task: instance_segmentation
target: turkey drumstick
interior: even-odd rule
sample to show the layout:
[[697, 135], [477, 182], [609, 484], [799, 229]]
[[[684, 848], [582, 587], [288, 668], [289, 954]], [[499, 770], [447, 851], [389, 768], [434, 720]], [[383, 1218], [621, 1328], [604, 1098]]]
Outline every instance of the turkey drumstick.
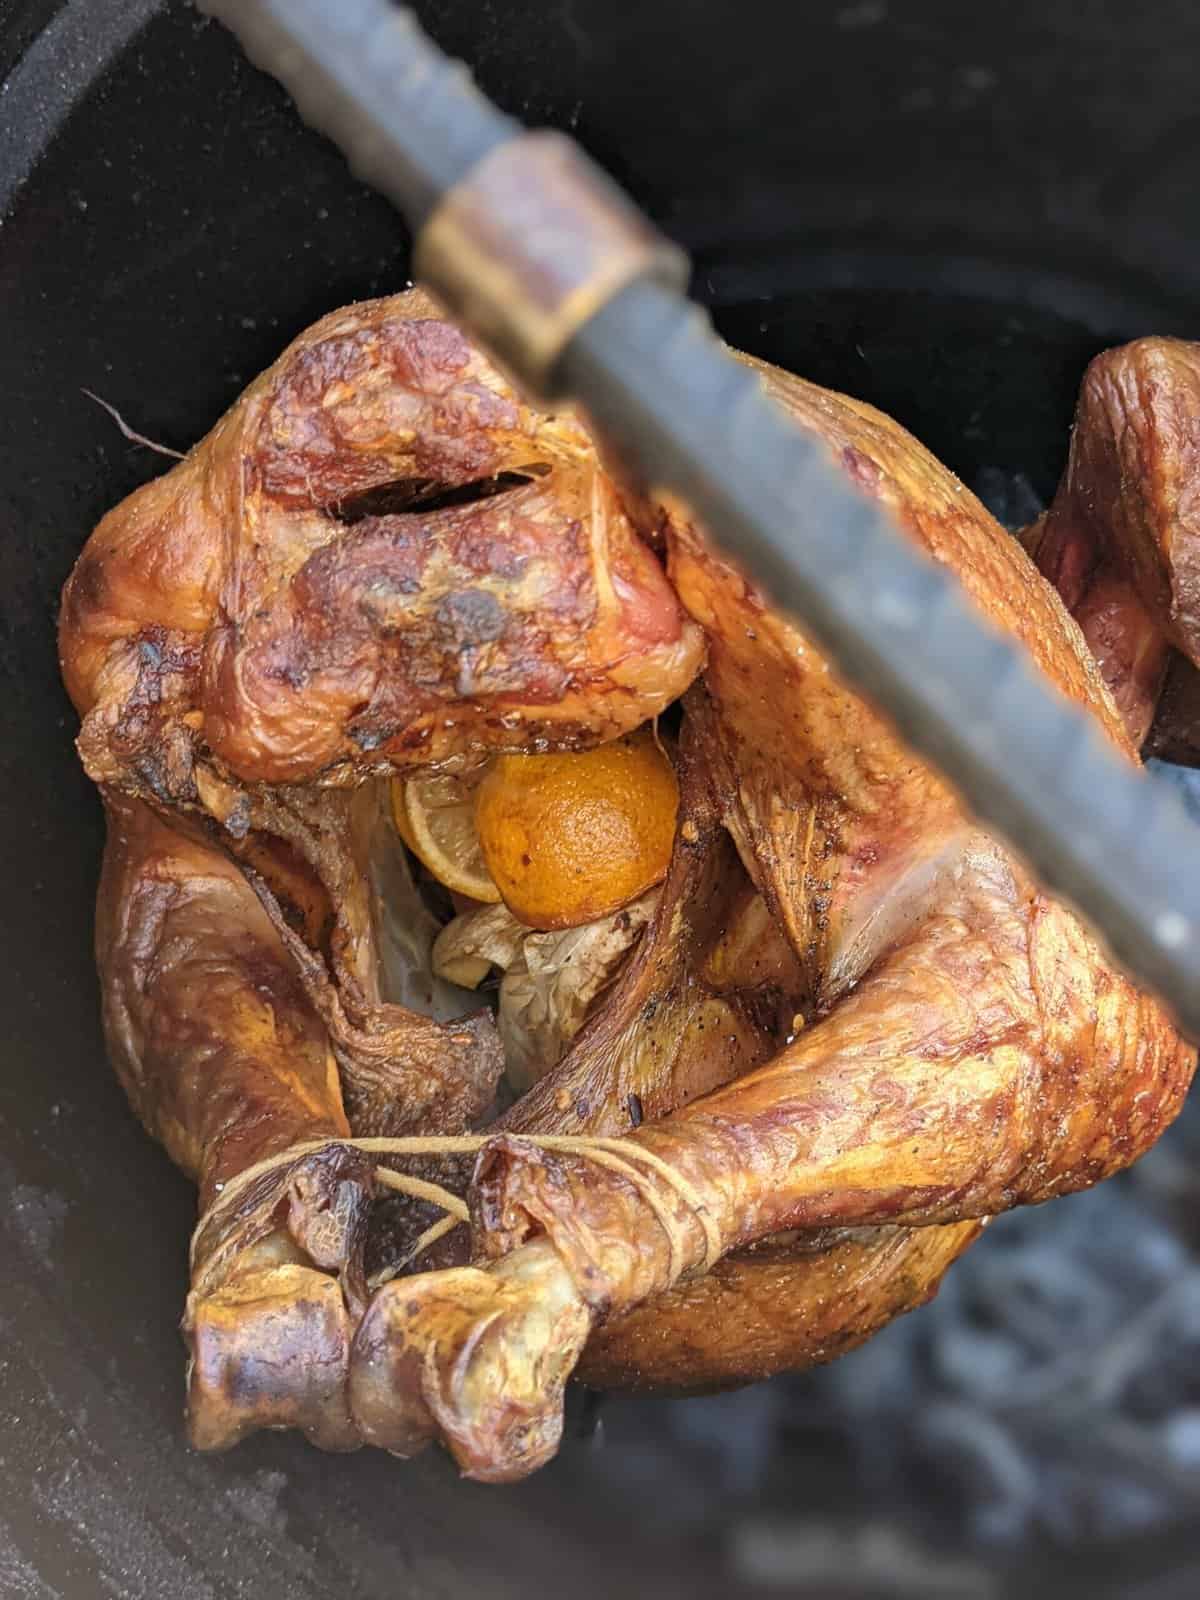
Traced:
[[[481, 1157], [472, 1195], [477, 1249], [502, 1264], [501, 1294], [473, 1267], [387, 1287], [374, 1301], [358, 1338], [377, 1383], [388, 1366], [396, 1417], [407, 1412], [409, 1433], [439, 1430], [466, 1469], [483, 1477], [514, 1477], [538, 1462], [553, 1442], [566, 1358], [560, 1341], [545, 1363], [531, 1306], [544, 1293], [605, 1320], [657, 1297], [714, 1253], [742, 1248], [786, 1230], [854, 1224], [948, 1224], [1091, 1184], [1137, 1158], [1177, 1113], [1195, 1063], [1161, 1007], [1124, 978], [1069, 911], [1038, 891], [1007, 851], [971, 825], [940, 778], [913, 758], [792, 625], [771, 610], [674, 507], [667, 516], [672, 582], [709, 639], [710, 765], [721, 813], [806, 974], [811, 1023], [770, 1062], [628, 1136], [685, 1177], [699, 1208], [663, 1182], [651, 1209], [642, 1188], [581, 1158], [501, 1139]], [[976, 600], [1021, 637], [1058, 686], [1093, 710], [1115, 743], [1134, 760], [1121, 720], [1080, 634], [1049, 589], [971, 495], [899, 429], [869, 408], [774, 374], [769, 382], [801, 420], [819, 429], [848, 471], [888, 502], [914, 539], [956, 570]], [[507, 1407], [493, 1404], [515, 1371]], [[528, 1293], [517, 1259], [528, 1255]], [[590, 1331], [578, 1323], [577, 1352]]]
[[[197, 1180], [202, 1208], [239, 1172], [300, 1142], [348, 1135], [336, 1063], [326, 1034], [267, 915], [236, 866], [189, 825], [162, 820], [142, 801], [113, 794], [107, 801], [108, 835], [100, 890], [96, 940], [109, 1052], [134, 1109], [179, 1165]], [[192, 1356], [188, 1396], [190, 1435], [201, 1448], [224, 1447], [259, 1427], [296, 1426], [325, 1448], [348, 1448], [359, 1442], [345, 1406], [353, 1307], [363, 1304], [362, 1254], [372, 1186], [370, 1163], [354, 1149], [337, 1146], [298, 1161], [254, 1183], [232, 1212], [198, 1239], [185, 1327]]]

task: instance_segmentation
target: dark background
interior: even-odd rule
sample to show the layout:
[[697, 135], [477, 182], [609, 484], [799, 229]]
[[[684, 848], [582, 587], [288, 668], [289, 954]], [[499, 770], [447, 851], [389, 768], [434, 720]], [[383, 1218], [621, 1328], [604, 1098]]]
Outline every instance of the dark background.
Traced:
[[[502, 1490], [457, 1483], [445, 1459], [323, 1458], [290, 1437], [258, 1438], [219, 1460], [188, 1454], [181, 1431], [182, 1350], [177, 1338], [193, 1195], [135, 1125], [103, 1060], [89, 939], [100, 835], [97, 804], [72, 755], [73, 718], [58, 683], [52, 624], [59, 586], [99, 514], [164, 463], [126, 442], [80, 388], [94, 389], [146, 435], [185, 448], [303, 325], [340, 302], [404, 286], [409, 242], [396, 216], [362, 189], [221, 32], [179, 0], [0, 0], [0, 859], [4, 1068], [0, 1075], [0, 1235], [7, 1272], [0, 1323], [0, 1595], [26, 1597], [510, 1596], [539, 1584], [580, 1594], [946, 1596], [1193, 1596], [1200, 1576], [1200, 1293], [1196, 1292], [1194, 1134], [1186, 1121], [1131, 1180], [997, 1224], [929, 1307], [835, 1368], [710, 1401], [576, 1400], [561, 1459], [527, 1485]], [[1200, 14], [1189, 0], [1131, 6], [1092, 0], [969, 6], [957, 0], [428, 0], [420, 14], [510, 113], [571, 129], [695, 257], [695, 290], [734, 342], [882, 405], [919, 434], [1012, 526], [1032, 516], [1058, 476], [1081, 366], [1105, 343], [1144, 332], [1194, 333], [1200, 323], [1200, 118], [1195, 93]]]

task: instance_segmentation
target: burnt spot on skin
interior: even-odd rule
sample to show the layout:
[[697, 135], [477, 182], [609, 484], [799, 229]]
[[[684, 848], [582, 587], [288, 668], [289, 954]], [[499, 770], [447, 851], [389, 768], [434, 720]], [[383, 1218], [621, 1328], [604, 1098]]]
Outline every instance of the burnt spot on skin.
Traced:
[[194, 638], [152, 625], [137, 636], [138, 684], [137, 696], [144, 704], [155, 703], [162, 699], [171, 679], [189, 681], [198, 670], [200, 662], [200, 646]]
[[355, 724], [351, 724], [348, 735], [362, 752], [369, 753], [377, 750], [395, 736], [396, 730], [387, 726], [377, 727]]
[[466, 589], [450, 593], [439, 602], [435, 613], [436, 621], [451, 643], [463, 647], [492, 643], [503, 636], [508, 625], [505, 611], [494, 594], [484, 589]]

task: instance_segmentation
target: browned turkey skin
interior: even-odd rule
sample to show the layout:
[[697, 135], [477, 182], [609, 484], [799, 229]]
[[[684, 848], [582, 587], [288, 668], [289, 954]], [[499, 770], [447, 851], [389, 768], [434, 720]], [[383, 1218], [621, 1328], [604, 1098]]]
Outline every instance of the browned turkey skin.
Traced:
[[1090, 364], [1081, 388], [1068, 468], [1049, 512], [1022, 535], [1027, 548], [1079, 623], [1134, 742], [1194, 764], [1200, 749], [1200, 691], [1195, 669], [1200, 657], [1200, 345], [1176, 339], [1150, 337], [1104, 353]]
[[[682, 506], [632, 495], [612, 480], [578, 421], [533, 411], [419, 293], [336, 312], [301, 337], [180, 465], [109, 513], [85, 549], [63, 595], [63, 671], [83, 721], [79, 750], [109, 809], [97, 942], [110, 1050], [135, 1110], [199, 1184], [203, 1209], [238, 1172], [310, 1138], [329, 1146], [258, 1178], [200, 1236], [186, 1317], [191, 1437], [217, 1449], [262, 1426], [296, 1426], [327, 1449], [374, 1443], [406, 1456], [437, 1437], [473, 1477], [519, 1478], [554, 1454], [566, 1380], [685, 1389], [734, 1383], [832, 1358], [927, 1297], [990, 1214], [1090, 1184], [1138, 1158], [1177, 1112], [1195, 1063], [1160, 1006], [1125, 980], [1071, 913], [1044, 894], [800, 633], [715, 553]], [[683, 695], [680, 818], [669, 875], [642, 940], [557, 1066], [506, 1113], [472, 1169], [459, 1172], [473, 1227], [389, 1282], [368, 1276], [428, 1218], [382, 1222], [368, 1159], [338, 1139], [366, 1133], [453, 1132], [486, 1122], [503, 1060], [489, 1013], [441, 1023], [390, 1000], [378, 932], [379, 778], [420, 765], [471, 765], [495, 751], [585, 747], [637, 726]], [[1102, 360], [1154, 372], [1153, 382], [1087, 383], [1065, 488], [1029, 542], [1067, 604], [947, 469], [873, 409], [760, 365], [772, 393], [1033, 656], [1132, 761], [1162, 684], [1156, 652], [1190, 651], [1195, 347], [1147, 340]], [[533, 1145], [522, 1133], [619, 1134], [678, 1173], [685, 1187]]]

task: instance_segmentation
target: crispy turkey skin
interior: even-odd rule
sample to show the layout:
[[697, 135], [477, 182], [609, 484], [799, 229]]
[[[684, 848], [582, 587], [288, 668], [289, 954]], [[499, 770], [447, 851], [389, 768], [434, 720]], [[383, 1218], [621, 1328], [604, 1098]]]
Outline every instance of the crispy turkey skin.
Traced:
[[[1117, 971], [1092, 936], [964, 813], [953, 793], [706, 538], [683, 506], [617, 484], [579, 419], [532, 409], [419, 292], [337, 311], [301, 336], [181, 463], [107, 515], [65, 588], [59, 637], [65, 678], [82, 720], [79, 750], [110, 812], [96, 942], [111, 1054], [136, 1111], [211, 1201], [237, 1172], [310, 1136], [331, 1148], [268, 1174], [200, 1234], [185, 1321], [192, 1439], [217, 1449], [262, 1426], [295, 1426], [329, 1449], [373, 1442], [404, 1456], [439, 1438], [470, 1476], [523, 1477], [555, 1452], [566, 1380], [677, 1389], [723, 1386], [832, 1358], [926, 1298], [992, 1213], [1091, 1184], [1137, 1159], [1179, 1110], [1195, 1061], [1162, 1008]], [[558, 1063], [503, 1115], [476, 1163], [450, 1172], [473, 1220], [411, 1270], [369, 1280], [367, 1260], [399, 1251], [423, 1218], [384, 1229], [367, 1158], [337, 1140], [349, 1134], [458, 1131], [490, 1118], [502, 1051], [489, 1013], [436, 1022], [391, 999], [372, 888], [382, 842], [378, 780], [422, 766], [470, 769], [496, 752], [583, 748], [638, 726], [681, 697], [680, 814], [669, 874], [639, 943]], [[1047, 520], [1026, 537], [1044, 574], [947, 470], [892, 421], [866, 406], [754, 362], [777, 402], [1028, 650], [1058, 688], [1089, 709], [1130, 761], [1154, 714], [1167, 647], [1190, 652], [1190, 477], [1139, 456], [1118, 479], [1159, 521], [1112, 508], [1111, 418], [1086, 384], [1069, 475]], [[1121, 390], [1128, 416], [1176, 416], [1172, 461], [1187, 460], [1192, 348], [1150, 340], [1133, 359], [1157, 384]], [[680, 1175], [683, 1187], [531, 1144], [537, 1132], [618, 1136]], [[1150, 644], [1113, 646], [1112, 584]]]

